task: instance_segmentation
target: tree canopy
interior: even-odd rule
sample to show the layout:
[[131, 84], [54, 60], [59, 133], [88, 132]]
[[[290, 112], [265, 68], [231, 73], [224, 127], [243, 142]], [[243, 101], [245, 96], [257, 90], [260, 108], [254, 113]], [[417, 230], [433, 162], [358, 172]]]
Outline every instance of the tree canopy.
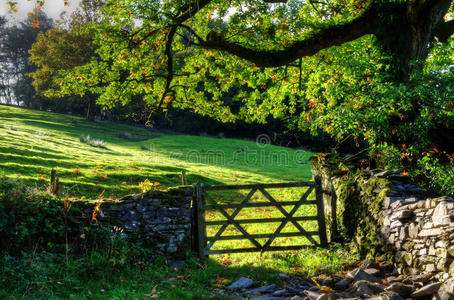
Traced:
[[[317, 131], [323, 130], [341, 140], [350, 137], [357, 139], [363, 137], [373, 146], [392, 144], [396, 152], [414, 153], [429, 149], [441, 135], [431, 132], [440, 128], [449, 133], [453, 126], [452, 65], [453, 49], [451, 35], [454, 29], [454, 22], [451, 18], [452, 4], [450, 0], [387, 0], [285, 1], [228, 1], [198, 0], [194, 1], [108, 0], [99, 11], [100, 18], [80, 28], [79, 34], [90, 34], [96, 47], [95, 53], [86, 64], [67, 69], [60, 69], [54, 79], [54, 88], [46, 90], [48, 95], [84, 94], [88, 92], [99, 95], [98, 103], [113, 107], [117, 102], [128, 103], [140, 97], [160, 111], [175, 107], [184, 108], [228, 122], [241, 118], [251, 121], [265, 122], [271, 118], [285, 119], [290, 126]], [[453, 145], [444, 145], [447, 151], [451, 151]], [[223, 96], [228, 93], [234, 95], [227, 100]]]

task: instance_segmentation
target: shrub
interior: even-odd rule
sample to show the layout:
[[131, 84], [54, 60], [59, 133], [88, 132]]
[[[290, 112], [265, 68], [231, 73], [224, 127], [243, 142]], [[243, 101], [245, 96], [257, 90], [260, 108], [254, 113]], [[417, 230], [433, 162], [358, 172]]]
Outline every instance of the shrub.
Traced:
[[418, 166], [419, 168], [414, 171], [420, 177], [422, 177], [426, 180], [421, 180], [424, 187], [430, 191], [435, 194], [444, 195], [454, 196], [454, 161], [442, 163], [436, 158], [432, 158], [428, 156], [425, 156], [418, 161]]
[[[36, 250], [42, 249], [47, 250], [52, 250], [61, 247], [65, 242], [65, 223], [63, 211], [63, 202], [46, 192], [38, 189], [29, 187], [19, 180], [5, 177], [0, 177], [0, 241], [0, 250], [12, 253], [21, 253], [21, 251]], [[74, 219], [70, 217], [69, 223], [75, 228], [78, 228]]]
[[83, 143], [90, 145], [90, 146], [102, 148], [106, 149], [106, 142], [100, 139], [94, 139], [92, 138], [88, 135], [81, 135], [80, 137], [80, 141]]
[[393, 145], [389, 145], [385, 143], [382, 145], [377, 145], [372, 154], [371, 155], [375, 160], [377, 164], [377, 167], [384, 169], [394, 169], [400, 167], [401, 159], [401, 153], [398, 148]]

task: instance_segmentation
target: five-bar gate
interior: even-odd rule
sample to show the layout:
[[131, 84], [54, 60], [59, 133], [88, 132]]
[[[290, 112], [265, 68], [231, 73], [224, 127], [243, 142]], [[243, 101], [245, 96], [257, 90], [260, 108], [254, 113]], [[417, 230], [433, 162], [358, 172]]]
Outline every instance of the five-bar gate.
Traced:
[[[272, 251], [281, 250], [296, 250], [310, 246], [325, 246], [327, 242], [323, 203], [323, 195], [319, 178], [317, 177], [314, 182], [300, 182], [265, 184], [210, 186], [205, 186], [199, 183], [195, 185], [196, 201], [197, 234], [198, 252], [201, 257], [213, 254]], [[283, 218], [235, 219], [242, 209], [252, 207], [274, 207], [282, 213]], [[218, 204], [207, 191], [226, 191], [228, 190], [250, 190], [247, 195], [240, 203], [230, 204]], [[272, 188], [295, 188], [293, 187], [307, 188], [298, 201], [277, 201], [266, 190]], [[274, 233], [265, 233], [249, 234], [241, 225], [246, 224], [271, 223], [280, 222]], [[254, 247], [244, 248], [236, 248], [212, 249], [213, 244], [218, 241], [233, 240], [248, 239]], [[272, 242], [278, 237], [301, 237], [305, 237], [311, 244], [283, 246], [272, 246]], [[310, 216], [293, 216], [302, 205], [317, 205], [317, 214]], [[318, 225], [318, 231], [307, 231], [297, 222], [310, 220], [317, 221]], [[220, 220], [206, 220], [205, 211], [219, 211], [224, 219]], [[250, 202], [251, 197], [257, 192], [263, 194], [268, 201], [256, 202]], [[206, 226], [221, 226], [214, 236], [207, 237]], [[242, 234], [232, 235], [222, 235], [230, 224]], [[281, 232], [289, 222], [298, 230], [295, 232]], [[282, 206], [294, 206], [288, 213]], [[259, 243], [256, 239], [268, 239], [264, 244]], [[315, 199], [308, 199], [313, 193], [315, 190]], [[234, 209], [233, 213], [229, 214], [227, 209]], [[319, 241], [314, 240], [314, 236], [319, 236]]]

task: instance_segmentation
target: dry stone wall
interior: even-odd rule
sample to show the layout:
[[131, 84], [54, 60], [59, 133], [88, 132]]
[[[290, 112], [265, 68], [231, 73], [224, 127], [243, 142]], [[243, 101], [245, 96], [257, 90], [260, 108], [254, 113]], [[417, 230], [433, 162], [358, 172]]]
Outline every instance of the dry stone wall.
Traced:
[[378, 238], [384, 243], [394, 246], [396, 250], [395, 257], [396, 264], [400, 272], [405, 274], [410, 273], [417, 273], [421, 271], [428, 273], [435, 273], [439, 279], [446, 279], [450, 277], [454, 277], [454, 200], [449, 197], [419, 199], [415, 197], [404, 199], [396, 197], [387, 197], [384, 206], [382, 225], [379, 230]]
[[[141, 239], [141, 244], [152, 249], [157, 255], [165, 255], [169, 257], [182, 258], [193, 249], [193, 242], [194, 238], [192, 234], [193, 220], [191, 205], [193, 200], [193, 188], [190, 186], [172, 188], [165, 191], [150, 191], [142, 194], [129, 196], [123, 198], [117, 201], [103, 202], [100, 207], [98, 218], [102, 226], [108, 226], [123, 238], [133, 240]], [[92, 211], [92, 208], [87, 208], [88, 212]]]
[[351, 176], [337, 169], [338, 164], [331, 160], [321, 162], [313, 158], [311, 162], [314, 175], [322, 177], [322, 183], [325, 195], [325, 212], [331, 235], [331, 240], [352, 241], [362, 255], [373, 257], [380, 255], [391, 258], [398, 272], [405, 275], [424, 273], [428, 273], [443, 282], [449, 278], [454, 278], [454, 199], [447, 197], [430, 198], [424, 196], [424, 190], [412, 184], [409, 177], [401, 174], [403, 170], [395, 170], [376, 172], [364, 172], [359, 175]]

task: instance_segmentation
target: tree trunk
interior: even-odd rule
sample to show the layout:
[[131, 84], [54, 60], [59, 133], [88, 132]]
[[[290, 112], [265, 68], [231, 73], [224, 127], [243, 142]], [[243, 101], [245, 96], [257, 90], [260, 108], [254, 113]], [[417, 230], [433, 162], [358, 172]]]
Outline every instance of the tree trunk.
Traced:
[[87, 108], [86, 119], [89, 120], [93, 121], [95, 116], [95, 101], [94, 99], [90, 94], [87, 98]]
[[386, 52], [393, 57], [394, 72], [396, 81], [407, 81], [412, 72], [422, 68], [424, 62], [428, 55], [432, 45], [436, 31], [436, 26], [443, 21], [443, 16], [447, 13], [452, 0], [410, 0], [402, 4], [397, 4], [395, 8], [391, 10], [389, 15], [383, 19], [375, 34]]

